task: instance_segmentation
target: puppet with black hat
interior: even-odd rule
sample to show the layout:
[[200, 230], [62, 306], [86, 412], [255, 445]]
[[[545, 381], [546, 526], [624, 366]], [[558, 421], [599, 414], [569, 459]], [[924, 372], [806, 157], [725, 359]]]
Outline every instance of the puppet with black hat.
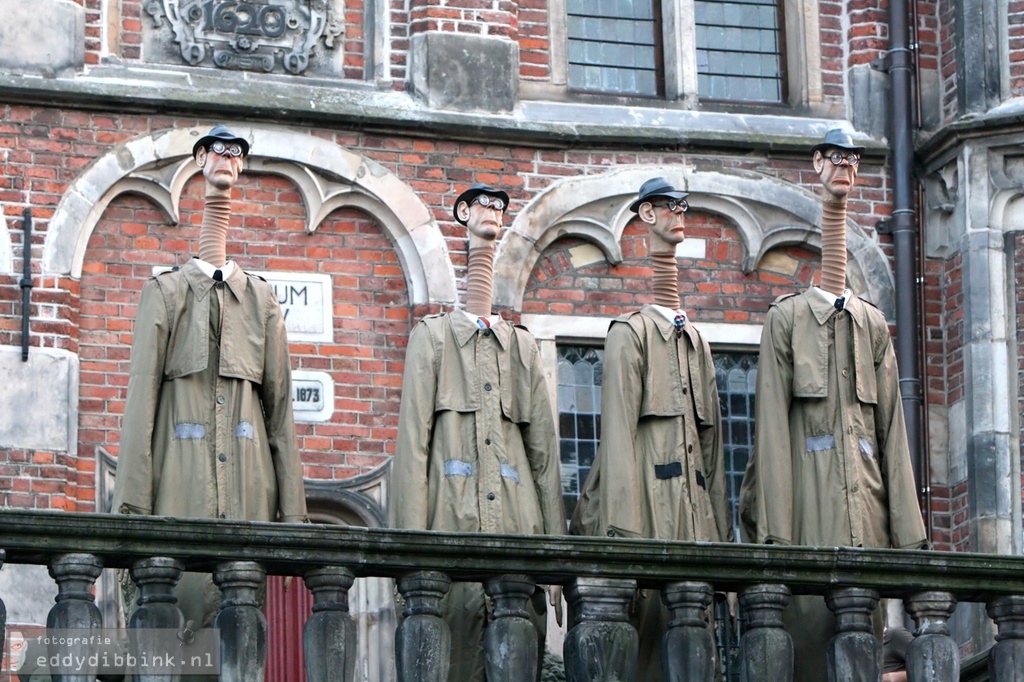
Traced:
[[[424, 318], [413, 329], [407, 349], [397, 438], [392, 466], [390, 525], [397, 528], [512, 534], [563, 534], [565, 527], [555, 426], [535, 340], [525, 328], [491, 314], [494, 249], [510, 199], [506, 191], [478, 183], [461, 193], [454, 203], [454, 219], [468, 229], [469, 245], [466, 308]], [[448, 678], [451, 682], [484, 682], [486, 666], [483, 645], [487, 616], [485, 593], [481, 584], [456, 582], [442, 603], [442, 614], [451, 632], [451, 657]], [[536, 656], [542, 657], [546, 629], [544, 592], [538, 588], [532, 601], [532, 618], [538, 634]], [[552, 597], [560, 610], [560, 590]], [[405, 665], [399, 652], [399, 668]]]
[[[876, 548], [922, 548], [927, 540], [918, 504], [904, 420], [896, 360], [885, 317], [876, 307], [848, 291], [846, 277], [847, 201], [856, 181], [864, 147], [854, 143], [849, 132], [833, 128], [812, 148], [811, 159], [825, 189], [822, 214], [822, 284], [777, 299], [767, 313], [762, 332], [755, 402], [755, 447], [745, 472], [740, 499], [741, 530], [745, 541], [759, 543]], [[823, 597], [795, 595], [782, 616], [794, 643], [795, 682], [827, 680], [826, 652], [836, 623]], [[875, 608], [873, 619], [880, 663], [883, 609]], [[881, 669], [857, 671], [878, 680]]]
[[[727, 541], [732, 535], [715, 370], [707, 340], [680, 306], [676, 246], [685, 240], [686, 195], [661, 176], [644, 182], [630, 208], [648, 228], [648, 249], [653, 267], [653, 303], [612, 322], [606, 338], [602, 384], [601, 427], [599, 451], [582, 491], [570, 525], [572, 534], [682, 541]], [[668, 629], [668, 613], [657, 590], [642, 590], [634, 617], [639, 635], [638, 682], [663, 680], [662, 641]], [[709, 660], [706, 673], [693, 679], [710, 679], [712, 672]]]
[[[306, 502], [292, 409], [289, 350], [283, 315], [272, 286], [226, 259], [226, 243], [232, 191], [250, 147], [248, 141], [219, 124], [195, 143], [192, 152], [206, 179], [206, 201], [198, 257], [150, 279], [143, 287], [136, 314], [129, 377], [112, 510], [116, 513], [293, 522], [306, 521]], [[207, 574], [185, 574], [175, 590], [184, 617], [198, 628], [210, 625], [219, 608], [219, 592]]]

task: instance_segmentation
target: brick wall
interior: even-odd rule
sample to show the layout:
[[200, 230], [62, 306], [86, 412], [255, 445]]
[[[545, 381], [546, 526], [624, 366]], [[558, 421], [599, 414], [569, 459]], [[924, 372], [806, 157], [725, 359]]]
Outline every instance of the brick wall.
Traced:
[[1009, 86], [1011, 97], [1017, 97], [1024, 96], [1024, 2], [1018, 0], [1009, 2], [1008, 7], [1007, 21], [1009, 42], [1010, 81]]
[[[947, 259], [925, 259], [925, 305], [922, 311], [925, 326], [924, 383], [926, 405], [948, 408], [964, 400], [965, 388], [964, 365], [964, 343], [962, 275], [962, 256], [958, 253]], [[933, 526], [932, 540], [935, 548], [941, 550], [967, 550], [969, 546], [967, 481], [963, 480], [931, 481], [932, 498], [931, 511]], [[933, 450], [932, 457], [950, 457], [947, 451]], [[951, 470], [950, 466], [940, 464], [935, 468]]]
[[550, 80], [551, 74], [549, 32], [549, 24], [553, 21], [562, 21], [562, 17], [549, 16], [547, 0], [519, 0], [519, 19], [520, 77], [525, 80]]
[[[304, 232], [304, 210], [297, 191], [280, 177], [244, 173], [235, 189], [228, 254], [247, 269], [331, 273], [335, 300], [333, 343], [292, 343], [293, 368], [329, 372], [336, 383], [336, 411], [330, 422], [297, 427], [307, 476], [318, 479], [345, 478], [377, 467], [392, 451], [406, 338], [413, 321], [438, 308], [428, 305], [411, 310], [400, 263], [383, 230], [368, 216], [350, 209], [334, 213], [312, 236]], [[168, 226], [162, 214], [144, 199], [122, 195], [109, 206], [88, 243], [81, 281], [38, 276], [33, 294], [31, 344], [65, 348], [81, 356], [79, 454], [0, 451], [0, 494], [9, 506], [47, 506], [80, 510], [94, 510], [94, 463], [98, 447], [116, 456], [127, 381], [132, 325], [139, 292], [155, 266], [174, 265], [196, 251], [204, 184], [198, 175], [187, 184], [181, 202], [182, 226]], [[431, 209], [446, 239], [458, 279], [463, 280], [466, 258], [465, 230], [451, 219], [452, 202], [459, 191], [477, 180], [506, 187], [512, 198], [509, 220], [541, 191], [562, 178], [605, 172], [619, 165], [715, 163], [773, 176], [817, 192], [820, 184], [807, 159], [756, 157], [692, 157], [673, 152], [584, 149], [560, 150], [422, 139], [319, 129], [310, 134], [373, 159], [404, 180]], [[23, 207], [32, 206], [38, 223], [33, 240], [34, 270], [39, 273], [47, 220], [67, 187], [85, 167], [117, 143], [140, 134], [202, 123], [194, 120], [6, 106], [0, 131], [0, 194], [18, 262], [20, 253], [18, 224]], [[816, 256], [800, 249], [778, 249], [751, 275], [739, 271], [744, 254], [737, 232], [719, 217], [695, 211], [688, 216], [689, 236], [706, 240], [705, 258], [680, 262], [683, 303], [699, 320], [758, 323], [774, 297], [803, 288], [812, 277]], [[649, 300], [642, 225], [628, 227], [622, 245], [626, 260], [614, 268], [602, 262], [573, 270], [568, 255], [580, 243], [567, 239], [554, 244], [537, 265], [526, 292], [523, 311], [581, 315], [616, 315]], [[888, 211], [881, 167], [865, 163], [849, 204], [867, 227]], [[0, 343], [20, 344], [20, 274], [0, 277]]]

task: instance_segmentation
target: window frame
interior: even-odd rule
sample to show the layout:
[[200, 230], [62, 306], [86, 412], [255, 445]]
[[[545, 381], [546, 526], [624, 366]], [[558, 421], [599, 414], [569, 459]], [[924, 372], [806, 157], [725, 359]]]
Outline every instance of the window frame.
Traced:
[[814, 107], [823, 104], [819, 8], [816, 0], [780, 0], [779, 10], [782, 14], [780, 25], [784, 96], [782, 103], [768, 103], [703, 99], [699, 97], [697, 89], [695, 10], [694, 0], [658, 0], [661, 9], [663, 98], [613, 95], [570, 89], [568, 82], [566, 0], [548, 0], [550, 60], [550, 84], [528, 81], [521, 81], [521, 94], [526, 98], [562, 97], [595, 104], [627, 104], [736, 111], [788, 108]]

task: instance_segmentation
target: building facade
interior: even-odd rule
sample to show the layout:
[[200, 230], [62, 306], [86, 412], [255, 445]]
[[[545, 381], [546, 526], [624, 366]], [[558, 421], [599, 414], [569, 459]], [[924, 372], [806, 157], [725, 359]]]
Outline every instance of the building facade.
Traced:
[[[832, 127], [848, 128], [866, 148], [849, 206], [850, 287], [880, 308], [895, 326], [896, 297], [917, 297], [921, 320], [893, 331], [916, 338], [921, 355], [923, 502], [934, 548], [1000, 554], [1024, 552], [1020, 423], [1024, 407], [1024, 200], [1024, 3], [1013, 0], [921, 0], [909, 8], [914, 81], [913, 124], [919, 271], [916, 291], [896, 290], [890, 234], [893, 192], [889, 129], [888, 4], [875, 0], [252, 0], [0, 0], [0, 404], [0, 506], [106, 512], [120, 436], [135, 308], [145, 280], [196, 255], [204, 186], [189, 153], [196, 138], [221, 122], [251, 141], [252, 151], [234, 195], [227, 256], [271, 281], [288, 316], [299, 438], [312, 516], [317, 521], [379, 526], [388, 502], [387, 472], [395, 436], [406, 338], [419, 317], [460, 305], [466, 277], [467, 238], [450, 213], [457, 193], [476, 181], [502, 187], [512, 199], [497, 258], [494, 306], [537, 336], [559, 417], [564, 491], [569, 509], [590, 465], [599, 431], [600, 348], [609, 320], [650, 300], [644, 229], [626, 208], [644, 179], [660, 174], [689, 192], [688, 237], [679, 250], [681, 304], [709, 336], [718, 365], [735, 493], [749, 449], [757, 345], [764, 314], [775, 297], [805, 289], [817, 276], [820, 200], [809, 149]], [[388, 587], [370, 583], [360, 592], [366, 628], [386, 641], [391, 614]], [[964, 654], [988, 647], [992, 629], [982, 611], [963, 610], [954, 623]], [[366, 679], [387, 678], [386, 647], [376, 654]]]

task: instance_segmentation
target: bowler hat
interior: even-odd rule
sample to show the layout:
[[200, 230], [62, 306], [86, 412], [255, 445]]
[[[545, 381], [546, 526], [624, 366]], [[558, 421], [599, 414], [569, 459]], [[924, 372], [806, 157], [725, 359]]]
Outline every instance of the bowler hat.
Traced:
[[242, 147], [243, 156], [247, 156], [249, 152], [249, 142], [243, 138], [237, 136], [233, 133], [224, 125], [217, 125], [211, 129], [209, 133], [198, 140], [193, 147], [192, 154], [194, 157], [200, 147], [207, 147], [215, 141], [221, 141], [226, 144], [237, 143]]
[[820, 143], [811, 148], [812, 153], [822, 150], [829, 147], [834, 147], [860, 153], [864, 151], [865, 147], [854, 144], [850, 133], [842, 129], [836, 128], [827, 131], [824, 140]]
[[684, 199], [689, 193], [677, 190], [664, 177], [654, 177], [643, 183], [639, 191], [639, 197], [630, 205], [629, 210], [633, 212], [637, 212], [641, 204], [657, 197], [666, 197], [674, 199]]
[[453, 206], [453, 213], [456, 221], [464, 225], [468, 224], [465, 221], [461, 220], [458, 214], [458, 207], [463, 201], [470, 205], [476, 197], [481, 194], [485, 194], [499, 198], [503, 201], [506, 207], [509, 205], [509, 197], [507, 193], [501, 190], [482, 183], [476, 183], [461, 193], [456, 200]]

